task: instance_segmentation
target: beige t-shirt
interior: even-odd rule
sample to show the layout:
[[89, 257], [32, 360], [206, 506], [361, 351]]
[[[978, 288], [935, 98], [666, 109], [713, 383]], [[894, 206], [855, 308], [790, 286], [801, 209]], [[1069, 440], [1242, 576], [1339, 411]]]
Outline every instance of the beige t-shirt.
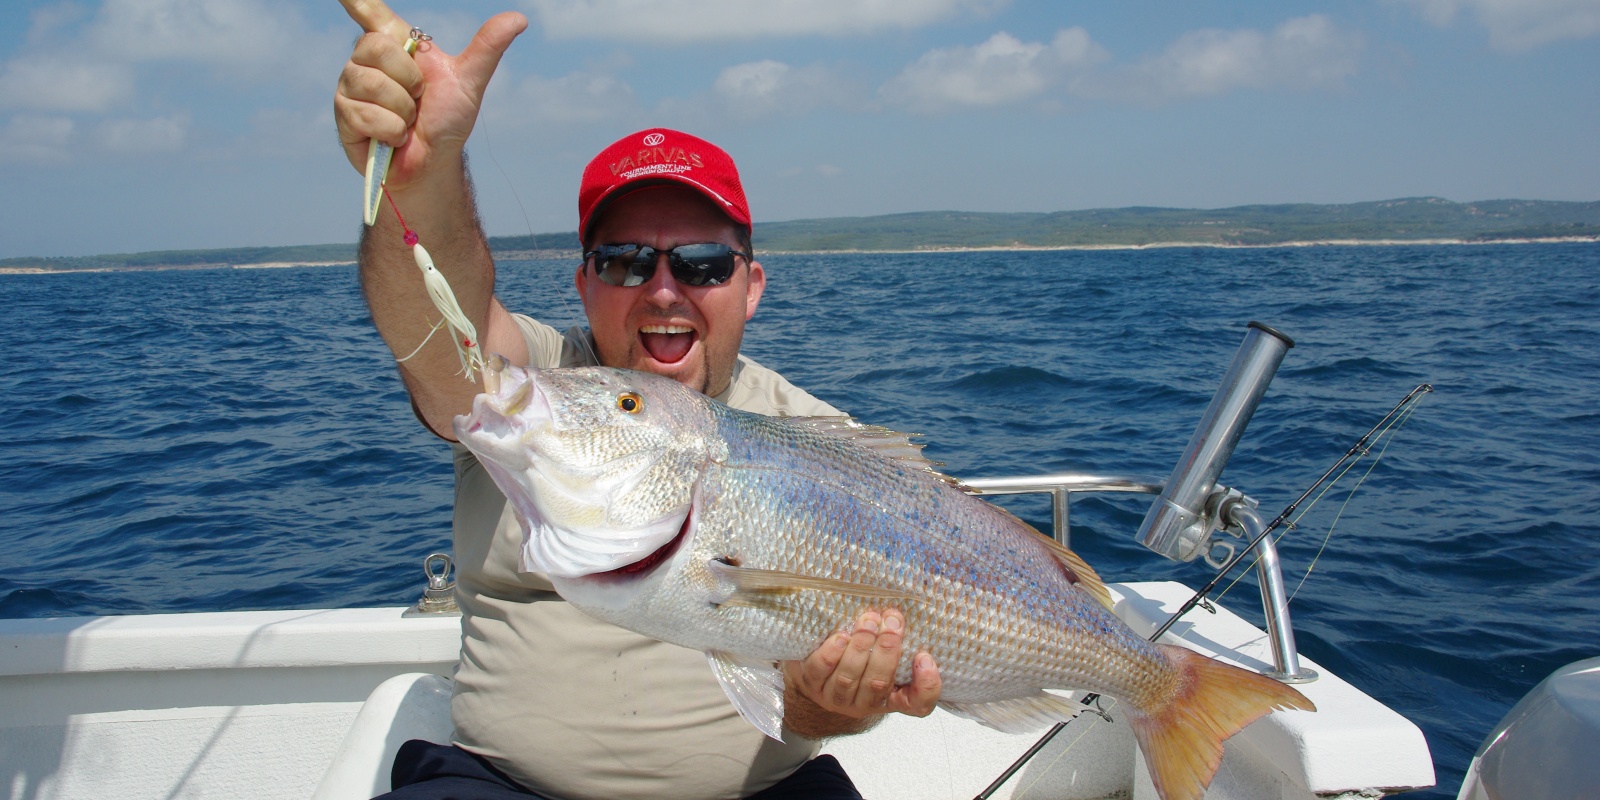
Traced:
[[[456, 744], [483, 757], [526, 787], [562, 800], [642, 798], [737, 798], [767, 788], [816, 754], [817, 743], [788, 732], [784, 744], [768, 739], [738, 715], [715, 680], [703, 653], [654, 640], [590, 618], [561, 599], [542, 576], [517, 572], [523, 534], [504, 497], [472, 454], [459, 444], [453, 446], [456, 474], [454, 541], [458, 602], [463, 613], [463, 637], [452, 708]], [[716, 398], [736, 408], [776, 416], [833, 415], [841, 413], [741, 354], [728, 391]], [[575, 328], [565, 333], [518, 315], [534, 367], [593, 365], [585, 331]]]

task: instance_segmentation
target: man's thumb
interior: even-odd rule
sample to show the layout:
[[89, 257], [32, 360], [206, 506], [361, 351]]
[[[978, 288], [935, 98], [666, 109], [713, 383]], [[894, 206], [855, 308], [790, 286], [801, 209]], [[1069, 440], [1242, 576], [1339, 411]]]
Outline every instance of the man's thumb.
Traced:
[[489, 81], [495, 71], [500, 60], [514, 39], [528, 27], [526, 16], [515, 12], [504, 12], [486, 21], [458, 57], [456, 73], [458, 78], [475, 99], [481, 99]]

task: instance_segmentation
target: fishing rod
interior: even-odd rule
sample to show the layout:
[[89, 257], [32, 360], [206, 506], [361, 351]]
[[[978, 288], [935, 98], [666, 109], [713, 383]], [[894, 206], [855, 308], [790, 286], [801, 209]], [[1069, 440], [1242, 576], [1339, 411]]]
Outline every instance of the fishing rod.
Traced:
[[[1433, 391], [1432, 385], [1424, 383], [1411, 390], [1376, 424], [1364, 434], [1308, 488], [1250, 540], [1246, 546], [1235, 551], [1233, 555], [1202, 588], [1198, 590], [1149, 637], [1148, 641], [1155, 642], [1189, 611], [1205, 602], [1208, 594], [1272, 532], [1286, 523], [1301, 504], [1353, 457], [1368, 455], [1368, 442], [1408, 407], [1419, 401], [1420, 397]], [[1069, 722], [1058, 722], [987, 787], [973, 800], [987, 800], [1058, 735]], [[1097, 706], [1100, 694], [1088, 693], [1079, 701], [1085, 706]], [[1101, 710], [1097, 715], [1110, 719]]]

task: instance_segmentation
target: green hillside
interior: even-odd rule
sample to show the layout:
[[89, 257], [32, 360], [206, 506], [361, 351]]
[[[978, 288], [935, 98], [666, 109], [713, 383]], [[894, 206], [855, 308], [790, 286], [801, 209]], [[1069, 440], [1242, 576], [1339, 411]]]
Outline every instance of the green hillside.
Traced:
[[[1190, 244], [1229, 246], [1314, 242], [1495, 241], [1581, 237], [1600, 238], [1600, 202], [1501, 200], [1460, 203], [1432, 197], [1337, 205], [1290, 204], [1245, 206], [1210, 210], [1139, 207], [1046, 213], [930, 212], [757, 223], [753, 237], [760, 252], [871, 251], [1024, 247], [1100, 247]], [[354, 262], [354, 243], [109, 254], [89, 257], [35, 257], [0, 259], [0, 270], [47, 270], [195, 268], [275, 263], [304, 264]], [[491, 249], [505, 258], [529, 257], [534, 254], [569, 256], [578, 249], [577, 233], [567, 232], [489, 237]]]
[[757, 248], [768, 251], [895, 250], [976, 247], [1051, 247], [1132, 246], [1179, 243], [1219, 245], [1266, 245], [1296, 242], [1441, 240], [1489, 241], [1510, 239], [1600, 236], [1600, 202], [1500, 201], [1457, 203], [1437, 198], [1418, 198], [1343, 205], [1261, 205], [1212, 210], [1173, 209], [1140, 207], [1051, 213], [999, 213], [931, 212], [871, 217], [825, 219], [757, 224]]

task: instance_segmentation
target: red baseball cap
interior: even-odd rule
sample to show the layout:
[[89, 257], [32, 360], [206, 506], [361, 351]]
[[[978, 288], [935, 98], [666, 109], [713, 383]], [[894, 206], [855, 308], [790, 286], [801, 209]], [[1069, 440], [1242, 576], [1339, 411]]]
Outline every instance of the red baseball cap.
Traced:
[[751, 217], [736, 167], [731, 157], [719, 147], [695, 136], [666, 128], [653, 128], [631, 134], [611, 144], [590, 162], [583, 173], [579, 196], [580, 238], [587, 245], [591, 226], [605, 205], [629, 191], [651, 185], [677, 183], [697, 190], [749, 233], [751, 228]]

